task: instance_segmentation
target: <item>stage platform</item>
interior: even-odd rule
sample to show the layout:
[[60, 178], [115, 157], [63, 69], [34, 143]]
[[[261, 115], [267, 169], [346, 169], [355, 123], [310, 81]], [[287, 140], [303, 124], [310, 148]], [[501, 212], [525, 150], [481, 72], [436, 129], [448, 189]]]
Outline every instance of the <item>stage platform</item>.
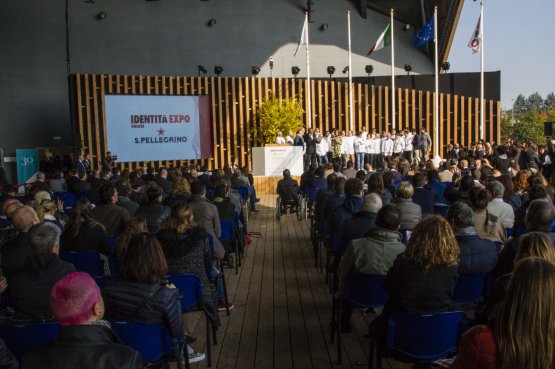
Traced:
[[[336, 344], [330, 344], [330, 325], [332, 301], [324, 276], [315, 266], [310, 240], [310, 228], [308, 220], [299, 221], [294, 214], [283, 215], [278, 223], [275, 218], [275, 195], [262, 195], [257, 207], [261, 212], [250, 215], [248, 227], [250, 232], [260, 232], [261, 236], [253, 238], [253, 242], [247, 247], [244, 262], [237, 275], [233, 269], [225, 269], [229, 300], [235, 302], [235, 307], [228, 318], [224, 312], [220, 314], [222, 324], [218, 331], [218, 344], [213, 347], [213, 369], [357, 369], [367, 367], [369, 343], [367, 336], [369, 322], [376, 316], [370, 313], [365, 315], [360, 309], [353, 309], [353, 332], [343, 335], [343, 364], [338, 366]], [[199, 351], [205, 351], [205, 318], [200, 318], [190, 327], [197, 340], [193, 345]], [[408, 369], [412, 366], [388, 359], [384, 363], [384, 368], [395, 369]], [[206, 368], [206, 360], [191, 365], [192, 369]]]

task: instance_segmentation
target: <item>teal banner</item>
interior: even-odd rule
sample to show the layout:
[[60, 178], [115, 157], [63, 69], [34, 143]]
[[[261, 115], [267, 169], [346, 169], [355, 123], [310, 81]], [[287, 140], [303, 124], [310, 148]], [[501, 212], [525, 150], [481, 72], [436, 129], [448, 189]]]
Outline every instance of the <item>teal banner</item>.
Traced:
[[18, 184], [23, 184], [30, 180], [39, 170], [39, 166], [38, 151], [35, 149], [17, 149], [16, 152], [17, 170]]

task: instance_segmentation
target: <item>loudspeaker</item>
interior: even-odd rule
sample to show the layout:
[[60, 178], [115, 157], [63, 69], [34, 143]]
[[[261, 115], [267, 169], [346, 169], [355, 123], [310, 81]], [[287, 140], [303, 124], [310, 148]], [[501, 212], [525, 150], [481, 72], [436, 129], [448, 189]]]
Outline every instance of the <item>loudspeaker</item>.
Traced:
[[554, 133], [553, 126], [554, 122], [544, 122], [544, 135], [548, 137], [553, 137], [553, 131]]

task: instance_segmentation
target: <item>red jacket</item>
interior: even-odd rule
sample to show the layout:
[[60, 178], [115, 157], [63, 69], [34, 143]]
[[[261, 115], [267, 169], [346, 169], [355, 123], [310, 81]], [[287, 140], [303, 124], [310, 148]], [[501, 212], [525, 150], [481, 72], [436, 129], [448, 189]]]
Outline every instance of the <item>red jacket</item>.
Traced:
[[463, 335], [459, 353], [451, 369], [497, 369], [497, 363], [498, 349], [492, 331], [489, 327], [483, 325], [479, 325], [472, 328]]

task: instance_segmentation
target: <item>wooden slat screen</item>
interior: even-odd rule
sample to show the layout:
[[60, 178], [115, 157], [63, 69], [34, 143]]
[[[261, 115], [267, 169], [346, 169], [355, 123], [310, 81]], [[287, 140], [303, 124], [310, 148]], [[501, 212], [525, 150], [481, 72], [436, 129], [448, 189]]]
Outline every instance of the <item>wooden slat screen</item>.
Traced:
[[[253, 144], [252, 128], [256, 125], [256, 109], [271, 92], [282, 99], [301, 94], [304, 104], [306, 100], [306, 79], [244, 77], [240, 78], [157, 76], [130, 76], [95, 74], [75, 74], [74, 79], [77, 131], [80, 135], [82, 151], [91, 155], [94, 167], [98, 167], [106, 151], [104, 94], [155, 95], [210, 95], [212, 100], [214, 157], [196, 162], [209, 168], [221, 168], [226, 164], [247, 165], [251, 168], [251, 148]], [[438, 135], [441, 157], [445, 154], [447, 144], [456, 142], [465, 145], [477, 140], [479, 133], [479, 99], [441, 93], [439, 100], [440, 123]], [[349, 131], [349, 115], [348, 82], [330, 79], [312, 80], [312, 125], [326, 131], [336, 128]], [[353, 112], [354, 130], [375, 128], [380, 132], [391, 129], [390, 89], [387, 87], [353, 83]], [[397, 89], [397, 128], [426, 127], [433, 138], [434, 93], [415, 90]], [[485, 140], [499, 142], [500, 138], [501, 106], [500, 101], [486, 100], [485, 105]], [[192, 161], [166, 160], [168, 161], [123, 163], [120, 167], [131, 169], [147, 166], [191, 165]]]

